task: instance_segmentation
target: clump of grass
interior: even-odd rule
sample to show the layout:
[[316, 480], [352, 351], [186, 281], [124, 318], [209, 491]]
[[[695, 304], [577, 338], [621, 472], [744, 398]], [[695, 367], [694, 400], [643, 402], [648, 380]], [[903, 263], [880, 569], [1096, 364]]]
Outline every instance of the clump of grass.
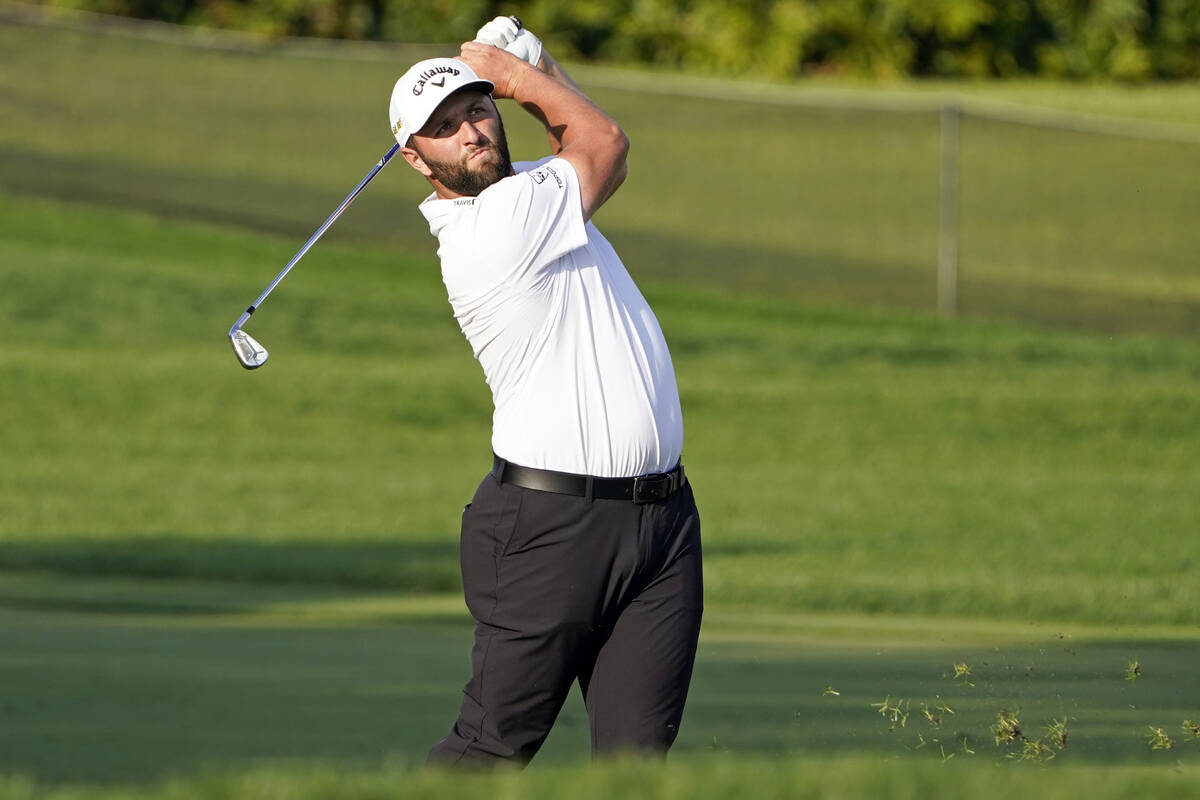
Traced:
[[1149, 730], [1148, 741], [1152, 750], [1172, 750], [1175, 745], [1174, 740], [1167, 734], [1163, 728], [1150, 725]]
[[922, 715], [931, 726], [936, 728], [940, 727], [945, 716], [956, 713], [946, 703], [939, 698], [936, 704], [932, 709], [927, 703], [921, 702], [921, 711]]
[[1183, 731], [1195, 740], [1200, 739], [1200, 724], [1190, 719], [1185, 719], [1182, 724]]
[[953, 680], [957, 681], [961, 681], [963, 685], [970, 686], [976, 685], [970, 680], [972, 673], [972, 667], [968, 664], [964, 662], [953, 664], [954, 673]]
[[1133, 659], [1128, 662], [1125, 673], [1125, 680], [1130, 681], [1135, 681], [1141, 676], [1141, 670], [1140, 663], [1137, 659]]
[[894, 730], [898, 727], [905, 728], [909, 714], [909, 701], [905, 699], [900, 699], [893, 705], [888, 695], [884, 701], [870, 704], [877, 709], [882, 716], [891, 722], [889, 730]]
[[1006, 709], [1002, 709], [997, 713], [996, 722], [991, 728], [996, 745], [1002, 746], [1020, 743], [1021, 747], [1020, 751], [1008, 753], [1008, 758], [1037, 763], [1044, 763], [1054, 758], [1057, 751], [1065, 750], [1067, 745], [1067, 718], [1053, 720], [1046, 728], [1046, 736], [1030, 738], [1025, 735], [1019, 719], [1019, 710], [1010, 712]]
[[1052, 745], [1057, 749], [1061, 751], [1066, 749], [1068, 736], [1067, 727], [1068, 718], [1064, 717], [1061, 721], [1056, 719], [1047, 727], [1047, 737]]
[[1044, 763], [1054, 758], [1055, 754], [1051, 746], [1047, 745], [1041, 737], [1037, 739], [1023, 739], [1022, 750], [1018, 753], [1011, 753], [1008, 757], [1036, 763]]
[[1010, 713], [1007, 709], [1002, 709], [997, 713], [996, 722], [991, 728], [997, 746], [1005, 745], [1023, 741], [1024, 737], [1019, 718], [1019, 709]]

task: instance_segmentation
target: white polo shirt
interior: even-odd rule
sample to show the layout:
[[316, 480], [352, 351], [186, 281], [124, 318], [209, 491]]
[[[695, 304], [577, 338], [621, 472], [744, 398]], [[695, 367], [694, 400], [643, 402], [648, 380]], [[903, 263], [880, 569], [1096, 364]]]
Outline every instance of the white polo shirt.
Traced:
[[683, 438], [682, 416], [672, 362], [659, 323], [610, 244], [590, 222], [584, 223], [577, 175], [570, 163], [557, 157], [513, 165], [517, 173], [496, 183], [474, 198], [439, 199], [433, 194], [419, 205], [439, 243], [442, 274], [454, 314], [484, 371], [494, 402], [492, 449], [501, 457], [524, 466], [602, 477], [626, 477], [669, 470], [680, 460]]

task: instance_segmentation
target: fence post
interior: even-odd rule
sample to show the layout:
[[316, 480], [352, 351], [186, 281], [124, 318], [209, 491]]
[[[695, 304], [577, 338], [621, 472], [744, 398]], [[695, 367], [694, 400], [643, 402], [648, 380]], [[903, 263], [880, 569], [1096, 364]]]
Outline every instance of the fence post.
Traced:
[[939, 316], [945, 319], [955, 318], [958, 311], [958, 245], [959, 241], [958, 220], [959, 198], [959, 126], [961, 110], [952, 103], [947, 103], [941, 110], [941, 147], [939, 193], [940, 211], [937, 286], [938, 295], [937, 304]]

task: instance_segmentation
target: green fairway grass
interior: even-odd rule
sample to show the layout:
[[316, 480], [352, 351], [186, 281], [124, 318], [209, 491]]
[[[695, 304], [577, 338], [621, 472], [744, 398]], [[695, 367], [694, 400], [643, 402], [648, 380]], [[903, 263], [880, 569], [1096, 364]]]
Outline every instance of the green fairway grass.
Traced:
[[[233, 52], [0, 23], [0, 800], [129, 798], [626, 797], [1184, 797], [1195, 784], [1200, 744], [1182, 725], [1200, 718], [1194, 666], [1200, 653], [1200, 364], [1196, 148], [965, 119], [963, 124], [963, 320], [939, 321], [932, 312], [936, 250], [938, 130], [935, 113], [776, 102], [763, 86], [734, 99], [659, 92], [686, 79], [598, 70], [596, 97], [626, 125], [634, 142], [630, 181], [598, 217], [657, 313], [672, 351], [686, 422], [685, 462], [704, 520], [706, 618], [687, 716], [671, 762], [586, 766], [587, 722], [577, 695], [530, 772], [461, 778], [418, 770], [425, 749], [450, 725], [466, 675], [471, 628], [459, 592], [457, 536], [461, 510], [490, 466], [490, 394], [445, 300], [432, 239], [415, 207], [426, 188], [400, 161], [383, 172], [245, 326], [272, 352], [266, 367], [246, 373], [230, 353], [226, 330], [390, 144], [382, 106], [399, 66], [383, 60], [309, 58], [284, 45]], [[1058, 107], [1195, 123], [1195, 86], [1076, 89]], [[1065, 718], [1071, 744], [1040, 765], [992, 739], [1000, 711], [1017, 713], [1031, 742]], [[1055, 106], [1045, 85], [961, 89]], [[536, 130], [507, 110], [517, 155], [541, 154]], [[1174, 748], [1152, 750], [1150, 733], [1161, 727]], [[907, 86], [905, 98], [944, 89]]]
[[[144, 784], [175, 776], [244, 772], [283, 763], [302, 774], [315, 763], [372, 777], [378, 769], [413, 768], [450, 722], [465, 675], [470, 634], [459, 603], [312, 588], [91, 579], [65, 583], [47, 576], [0, 575], [0, 674], [5, 690], [0, 745], [0, 774], [21, 775], [44, 786]], [[1111, 764], [1197, 768], [1200, 746], [1181, 726], [1200, 712], [1190, 678], [1200, 632], [1181, 633], [903, 619], [788, 617], [783, 628], [756, 617], [717, 611], [706, 626], [685, 723], [673, 754], [684, 762], [715, 758], [839, 759], [869, 755], [905, 773], [918, 763], [960, 760], [1007, 771], [1033, 768], [1016, 745], [996, 745], [991, 728], [1002, 708], [1018, 714], [1029, 739], [1047, 739], [1046, 727], [1065, 720], [1068, 733], [1066, 749], [1052, 748], [1054, 769]], [[577, 764], [587, 753], [587, 720], [578, 696], [572, 697], [537, 764]], [[1146, 735], [1152, 725], [1168, 731], [1176, 744], [1172, 751], [1153, 750]], [[907, 714], [900, 722], [879, 712], [883, 701]], [[971, 666], [969, 677], [954, 678], [955, 663]], [[1140, 663], [1139, 678], [1127, 680], [1130, 660]]]
[[[434, 265], [375, 246], [323, 243], [255, 317], [250, 327], [274, 353], [267, 367], [248, 375], [234, 361], [223, 333], [262, 279], [260, 264], [292, 243], [232, 230], [162, 222], [142, 215], [0, 199], [0, 323], [5, 477], [0, 494], [0, 566], [11, 569], [364, 585], [407, 591], [455, 590], [457, 515], [489, 465], [489, 396], [450, 313]], [[1200, 622], [1195, 520], [1200, 517], [1200, 466], [1194, 457], [1200, 354], [1195, 343], [1181, 339], [1053, 333], [999, 325], [938, 323], [923, 317], [815, 310], [781, 300], [649, 281], [645, 285], [673, 347], [688, 428], [686, 459], [704, 513], [709, 602], [735, 606], [1151, 624]]]

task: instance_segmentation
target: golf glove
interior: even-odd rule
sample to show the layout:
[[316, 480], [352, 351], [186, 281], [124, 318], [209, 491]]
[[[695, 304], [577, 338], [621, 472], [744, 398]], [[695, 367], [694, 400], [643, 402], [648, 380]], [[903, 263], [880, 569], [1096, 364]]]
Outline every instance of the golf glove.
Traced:
[[476, 34], [475, 41], [501, 48], [536, 67], [542, 55], [542, 42], [528, 30], [522, 27], [514, 17], [499, 16], [480, 28]]

